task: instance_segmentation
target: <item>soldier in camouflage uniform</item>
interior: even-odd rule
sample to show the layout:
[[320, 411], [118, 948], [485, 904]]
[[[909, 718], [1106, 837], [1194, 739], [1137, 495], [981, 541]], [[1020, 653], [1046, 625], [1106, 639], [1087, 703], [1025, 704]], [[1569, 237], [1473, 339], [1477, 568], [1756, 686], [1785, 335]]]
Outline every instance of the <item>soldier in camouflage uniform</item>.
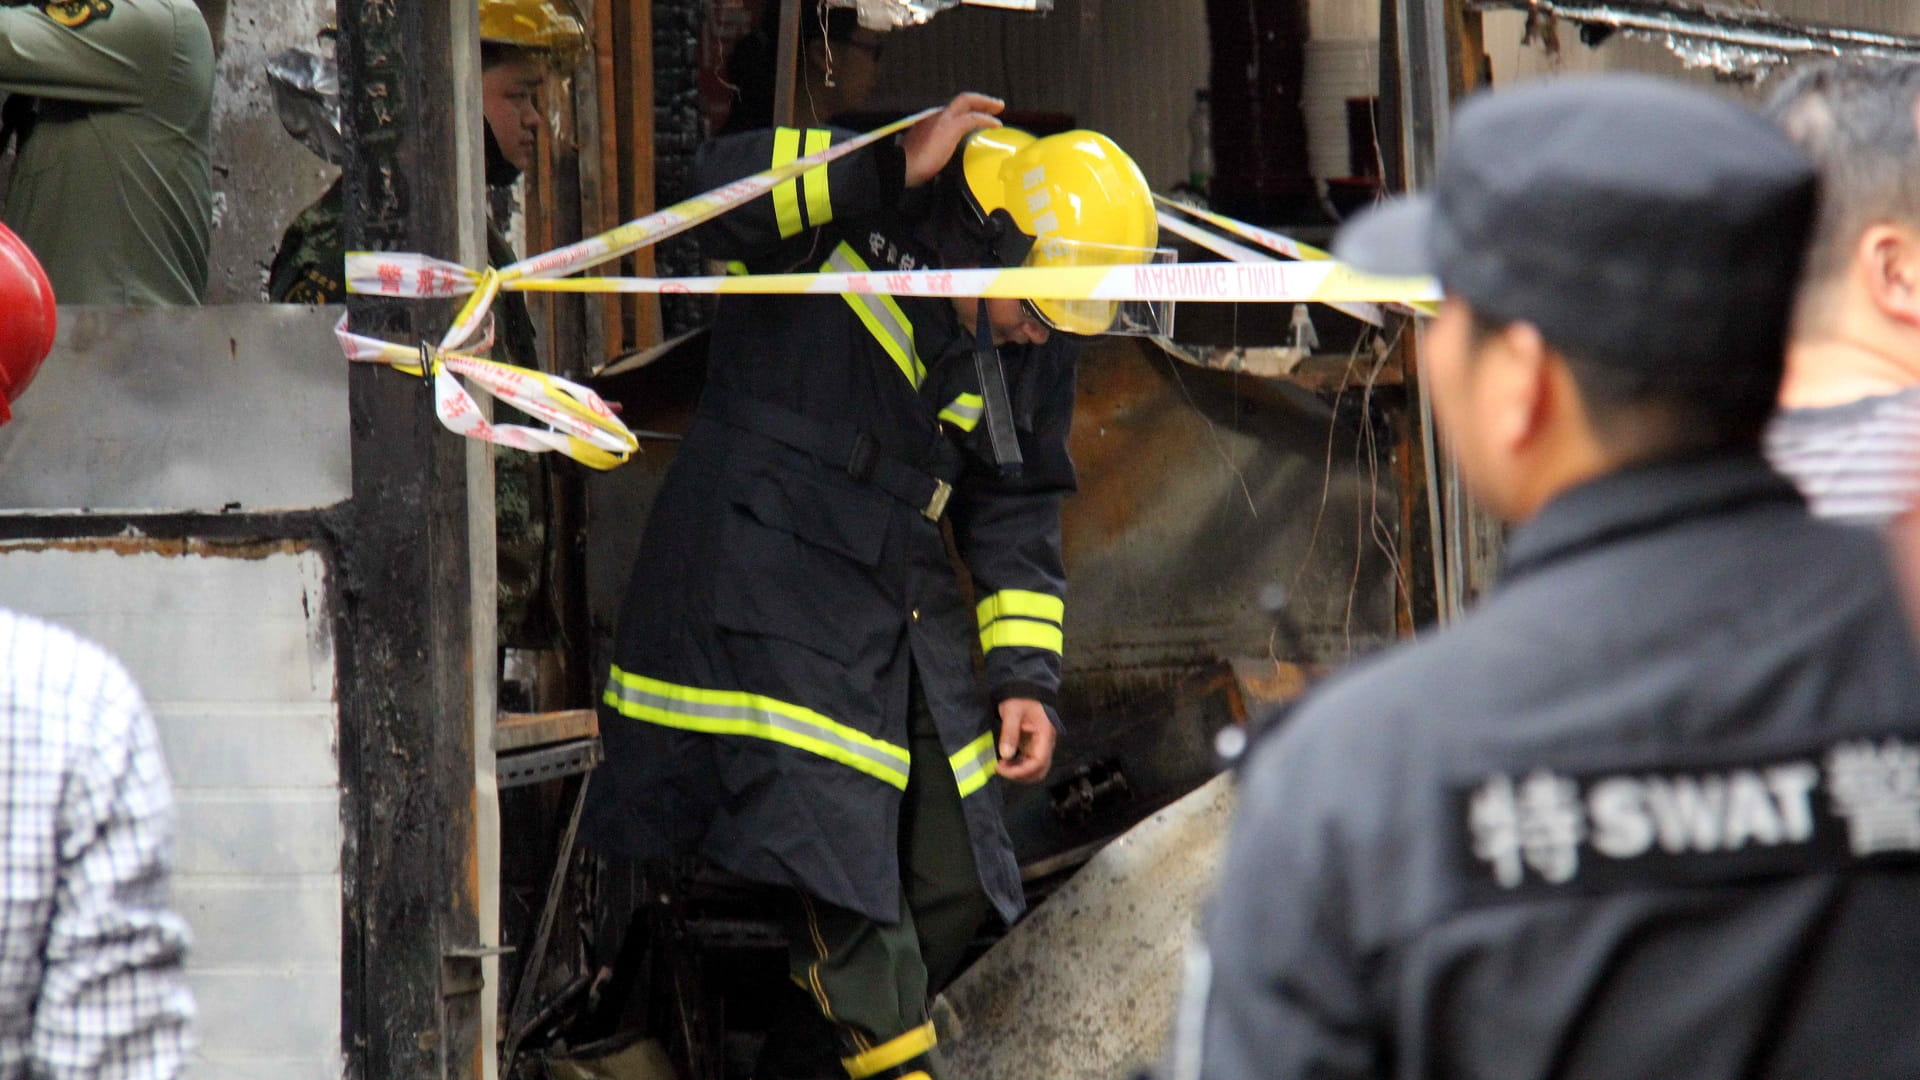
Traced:
[[[573, 55], [585, 42], [579, 22], [548, 0], [480, 0], [487, 182], [495, 190], [511, 186], [534, 161], [540, 124], [539, 93], [551, 66]], [[504, 646], [535, 649], [551, 645], [555, 629], [547, 606], [541, 603], [548, 579], [549, 483], [541, 456], [501, 447], [495, 452], [499, 639]], [[268, 296], [273, 303], [340, 304], [345, 301], [342, 185], [338, 181], [287, 228], [269, 274]], [[497, 340], [493, 357], [518, 366], [543, 369], [527, 304], [520, 293], [504, 293], [495, 302]], [[518, 259], [499, 222], [490, 213], [487, 256], [492, 266], [504, 266]], [[500, 405], [495, 419], [504, 423], [525, 422], [516, 411]]]

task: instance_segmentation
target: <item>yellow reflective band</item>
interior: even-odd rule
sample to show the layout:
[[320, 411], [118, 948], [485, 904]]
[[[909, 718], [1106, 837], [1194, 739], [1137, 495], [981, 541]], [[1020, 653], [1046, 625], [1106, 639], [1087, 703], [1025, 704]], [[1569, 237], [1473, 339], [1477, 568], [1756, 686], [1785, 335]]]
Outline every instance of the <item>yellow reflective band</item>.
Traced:
[[[803, 231], [798, 190], [799, 178], [781, 182], [773, 189], [772, 194], [781, 239], [789, 239]], [[775, 133], [772, 167], [777, 169], [794, 161], [800, 156], [800, 130], [780, 127]]]
[[1063, 653], [1064, 637], [1061, 627], [1050, 623], [1018, 618], [1001, 618], [982, 629], [981, 640], [983, 651], [1006, 647], [1027, 647], [1043, 649], [1059, 654]]
[[995, 775], [998, 759], [996, 739], [992, 732], [984, 734], [950, 757], [950, 764], [954, 773], [960, 797], [965, 798], [985, 787], [988, 781]]
[[971, 431], [977, 426], [984, 413], [984, 400], [980, 395], [962, 393], [937, 415], [939, 420], [953, 425], [963, 431]]
[[868, 1051], [841, 1061], [851, 1080], [863, 1080], [904, 1064], [930, 1051], [938, 1042], [933, 1024], [929, 1022]]
[[977, 605], [978, 624], [984, 629], [998, 619], [1012, 617], [1041, 620], [1059, 624], [1064, 622], [1064, 600], [1059, 597], [1030, 590], [1008, 589], [991, 594]]
[[[893, 298], [846, 293], [841, 295], [914, 388], [918, 388], [925, 375], [925, 369], [917, 355], [911, 324]], [[834, 251], [823, 268], [832, 272], [869, 273], [869, 267], [849, 244], [842, 242]]]
[[[822, 166], [803, 174], [799, 181], [806, 191], [806, 206], [808, 225], [816, 228], [830, 223], [834, 219], [829, 190], [829, 175], [827, 167]], [[805, 154], [809, 156], [826, 150], [831, 143], [832, 133], [824, 129], [811, 129], [806, 133]]]
[[688, 687], [626, 672], [614, 665], [603, 701], [622, 716], [662, 726], [707, 734], [748, 736], [765, 739], [824, 757], [904, 790], [908, 783], [909, 751], [878, 739], [805, 708], [762, 695]]

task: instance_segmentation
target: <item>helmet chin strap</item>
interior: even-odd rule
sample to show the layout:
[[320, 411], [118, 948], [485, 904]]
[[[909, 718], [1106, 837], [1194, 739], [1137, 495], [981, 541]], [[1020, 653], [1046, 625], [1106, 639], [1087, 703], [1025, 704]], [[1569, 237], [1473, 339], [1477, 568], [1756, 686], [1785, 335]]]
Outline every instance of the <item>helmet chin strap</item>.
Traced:
[[984, 297], [977, 301], [975, 335], [974, 362], [983, 400], [983, 411], [993, 462], [1003, 476], [1015, 477], [1023, 470], [1023, 459], [1016, 432], [1002, 362], [993, 341], [987, 301]]

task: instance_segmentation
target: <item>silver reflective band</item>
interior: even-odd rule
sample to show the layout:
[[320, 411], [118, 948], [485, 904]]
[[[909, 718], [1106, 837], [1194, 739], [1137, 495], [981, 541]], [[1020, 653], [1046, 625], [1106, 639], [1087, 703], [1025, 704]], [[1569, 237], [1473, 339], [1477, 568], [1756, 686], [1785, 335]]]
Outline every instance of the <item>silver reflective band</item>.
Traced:
[[961, 393], [939, 413], [937, 419], [942, 422], [951, 424], [963, 431], [971, 432], [978, 425], [984, 414], [984, 398], [979, 394]]
[[686, 687], [622, 671], [616, 665], [605, 694], [605, 702], [623, 716], [671, 728], [709, 734], [757, 737], [789, 746], [845, 765], [903, 790], [907, 787], [909, 752], [799, 706], [751, 693]]
[[[911, 386], [918, 388], [925, 377], [925, 369], [916, 352], [911, 325], [893, 296], [843, 292], [843, 297], [876, 340], [888, 354]], [[870, 269], [850, 245], [842, 241], [831, 254], [824, 265], [829, 272], [850, 273], [871, 273]]]
[[959, 794], [963, 799], [982, 789], [995, 774], [998, 758], [994, 735], [990, 732], [981, 735], [958, 752], [950, 756], [950, 764], [954, 773]]

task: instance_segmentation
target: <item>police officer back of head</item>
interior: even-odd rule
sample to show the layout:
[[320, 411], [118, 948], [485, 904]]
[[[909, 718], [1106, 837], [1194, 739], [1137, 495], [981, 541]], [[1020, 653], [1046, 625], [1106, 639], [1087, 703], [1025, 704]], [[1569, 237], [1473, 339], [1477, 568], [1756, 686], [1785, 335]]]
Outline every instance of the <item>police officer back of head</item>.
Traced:
[[1736, 103], [1647, 77], [1560, 79], [1478, 99], [1463, 108], [1433, 192], [1378, 209], [1343, 232], [1335, 252], [1365, 271], [1437, 274], [1447, 294], [1422, 356], [1441, 429], [1476, 497], [1515, 526], [1501, 582], [1469, 617], [1323, 685], [1250, 759], [1200, 967], [1172, 1058], [1179, 1077], [1687, 1077], [1920, 1076], [1920, 1000], [1907, 986], [1920, 946], [1920, 663], [1877, 537], [1811, 519], [1797, 493], [1759, 458], [1817, 193], [1813, 167], [1774, 127]]

